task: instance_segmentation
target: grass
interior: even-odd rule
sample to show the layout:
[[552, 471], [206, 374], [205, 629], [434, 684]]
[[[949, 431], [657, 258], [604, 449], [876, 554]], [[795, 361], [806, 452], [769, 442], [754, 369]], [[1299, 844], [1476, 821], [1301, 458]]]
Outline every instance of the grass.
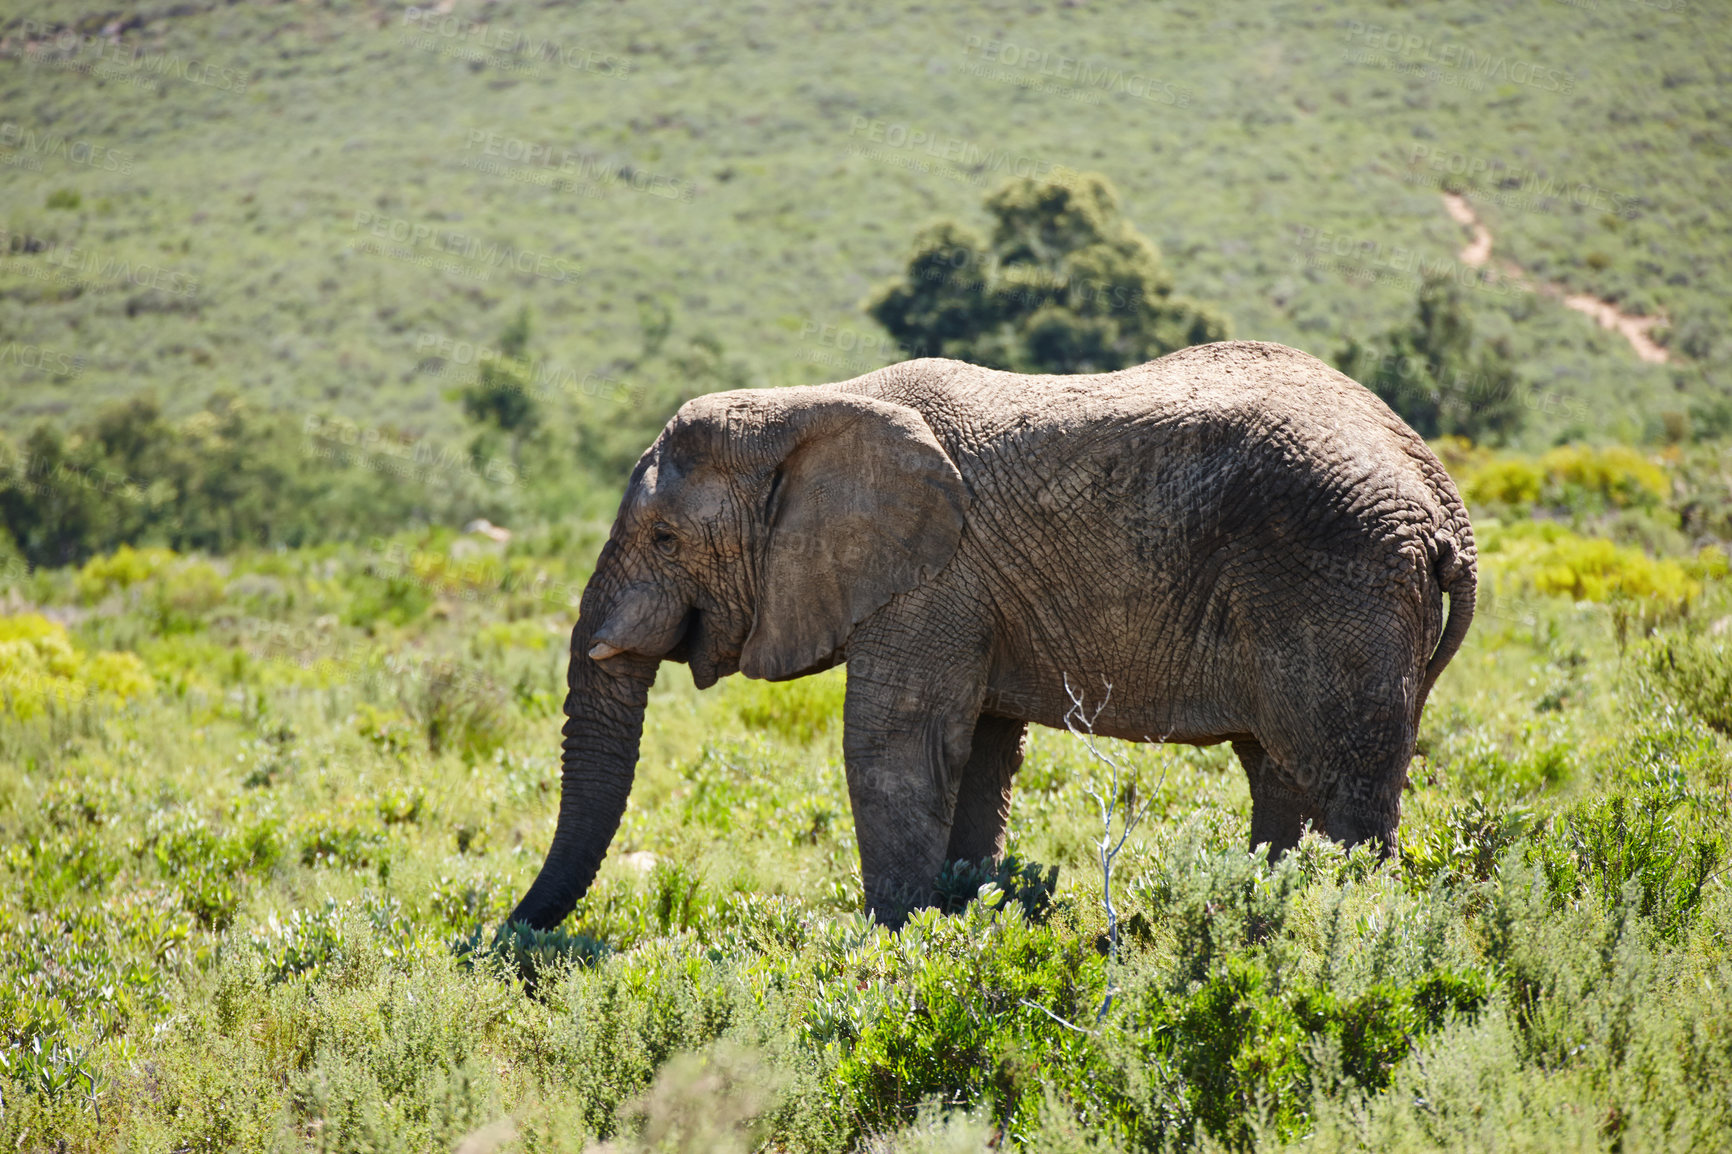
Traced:
[[[652, 696], [638, 783], [595, 888], [558, 932], [498, 935], [500, 921], [537, 870], [558, 803], [555, 744], [569, 606], [533, 594], [584, 577], [543, 541], [513, 540], [486, 568], [460, 564], [467, 542], [434, 531], [389, 542], [200, 559], [123, 553], [13, 581], [6, 636], [50, 649], [62, 685], [8, 698], [0, 735], [0, 1143], [36, 1147], [431, 1149], [477, 1134], [508, 1149], [972, 1149], [994, 1133], [1017, 1148], [1442, 1149], [1487, 1145], [1690, 1148], [1726, 1131], [1722, 1086], [1732, 1070], [1725, 1001], [1732, 748], [1724, 735], [1722, 623], [1731, 608], [1724, 568], [1697, 568], [1688, 613], [1652, 614], [1658, 633], [1617, 625], [1630, 590], [1576, 593], [1532, 579], [1568, 558], [1492, 547], [1482, 615], [1429, 706], [1395, 865], [1311, 839], [1276, 867], [1242, 849], [1250, 809], [1241, 772], [1224, 748], [1121, 747], [1151, 811], [1115, 866], [1119, 960], [1106, 959], [1092, 802], [1103, 771], [1069, 735], [1037, 730], [1017, 787], [1006, 870], [947, 873], [945, 906], [893, 935], [864, 921], [836, 724], [843, 670], [778, 687], [732, 679], [700, 695], [682, 666], [668, 666]], [[160, 597], [197, 564], [220, 577], [166, 625]], [[425, 596], [381, 599], [388, 555]], [[446, 587], [453, 573], [481, 574], [466, 599]], [[1553, 545], [1596, 540], [1550, 525]]]
[[[1222, 305], [1239, 337], [1278, 340], [1323, 356], [1409, 317], [1422, 261], [1450, 263], [1467, 235], [1443, 210], [1440, 189], [1463, 190], [1497, 239], [1494, 252], [1545, 280], [1669, 318], [1674, 366], [1643, 364], [1622, 340], [1543, 294], [1470, 292], [1481, 333], [1506, 338], [1525, 381], [1535, 448], [1561, 435], [1635, 442], [1726, 396], [1729, 347], [1718, 330], [1732, 262], [1724, 202], [1724, 86], [1712, 56], [1728, 17], [1717, 5], [1447, 3], [1419, 13], [1372, 3], [1017, 9], [981, 4], [841, 14], [773, 4], [733, 18], [695, 21], [673, 5], [560, 9], [507, 0], [485, 9], [491, 41], [564, 51], [562, 68], [455, 33], [469, 8], [430, 28], [395, 6], [140, 5], [122, 43], [141, 54], [123, 65], [43, 34], [48, 23], [100, 32], [110, 10], [79, 2], [0, 18], [0, 93], [8, 110], [1, 170], [0, 334], [17, 355], [0, 414], [71, 416], [148, 386], [181, 415], [225, 387], [260, 405], [456, 442], [462, 417], [447, 395], [474, 376], [476, 356], [527, 304], [541, 334], [530, 350], [572, 423], [606, 424], [627, 413], [652, 347], [674, 354], [718, 341], [754, 384], [803, 383], [849, 376], [894, 358], [859, 306], [873, 287], [899, 272], [917, 229], [941, 216], [984, 225], [981, 198], [1008, 175], [1060, 166], [1105, 173], [1124, 194], [1127, 217], [1158, 244], [1185, 294]], [[162, 66], [193, 57], [216, 71], [188, 82]], [[1388, 33], [1406, 48], [1377, 53]]]

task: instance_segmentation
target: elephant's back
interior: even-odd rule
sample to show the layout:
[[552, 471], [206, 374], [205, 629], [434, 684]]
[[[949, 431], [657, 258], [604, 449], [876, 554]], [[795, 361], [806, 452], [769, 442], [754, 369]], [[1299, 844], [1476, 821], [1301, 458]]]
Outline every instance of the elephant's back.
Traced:
[[1146, 363], [1110, 373], [1071, 375], [1018, 374], [939, 358], [916, 359], [888, 367], [840, 386], [898, 401], [922, 411], [941, 440], [951, 439], [966, 455], [972, 447], [1036, 446], [1113, 436], [1130, 425], [1213, 424], [1251, 434], [1281, 427], [1318, 441], [1357, 439], [1366, 445], [1423, 446], [1423, 442], [1370, 391], [1308, 353], [1270, 342], [1230, 341], [1190, 347]]
[[1284, 493], [1303, 494], [1307, 505], [1328, 494], [1355, 506], [1403, 498], [1446, 520], [1454, 488], [1424, 441], [1369, 390], [1309, 354], [1268, 342], [1235, 341], [1190, 347], [1148, 363], [1111, 373], [1067, 376], [1015, 374], [937, 358], [904, 362], [850, 383], [920, 409], [971, 485], [1012, 494], [1034, 484], [1050, 489], [1054, 481], [1070, 473], [1073, 486], [1092, 476], [1112, 491], [1140, 483], [1156, 491], [1169, 489], [1172, 476], [1192, 498], [1275, 500]]
[[[1427, 445], [1370, 391], [1305, 352], [1266, 342], [1224, 342], [1184, 349], [1152, 362], [1105, 375], [1037, 376], [995, 371], [948, 360], [916, 360], [881, 370], [872, 390], [920, 409], [956, 463], [975, 498], [969, 523], [1009, 566], [1097, 573], [1111, 586], [1164, 586], [1176, 573], [1226, 575], [1273, 567], [1304, 584], [1422, 585], [1437, 555], [1438, 532], [1472, 543], [1455, 489]], [[1191, 580], [1182, 599], [1190, 600], [1198, 585]]]

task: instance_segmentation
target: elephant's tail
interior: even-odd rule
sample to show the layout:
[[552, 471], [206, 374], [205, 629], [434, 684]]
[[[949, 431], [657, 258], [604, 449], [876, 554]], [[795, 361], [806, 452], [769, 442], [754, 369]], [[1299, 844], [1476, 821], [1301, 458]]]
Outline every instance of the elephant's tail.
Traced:
[[1437, 545], [1436, 572], [1440, 587], [1450, 596], [1447, 619], [1437, 646], [1427, 664], [1415, 706], [1415, 724], [1433, 686], [1464, 640], [1473, 619], [1477, 587], [1477, 561], [1470, 530], [1463, 517], [1457, 525], [1467, 538], [1462, 544], [1446, 530], [1438, 532], [1434, 538]]

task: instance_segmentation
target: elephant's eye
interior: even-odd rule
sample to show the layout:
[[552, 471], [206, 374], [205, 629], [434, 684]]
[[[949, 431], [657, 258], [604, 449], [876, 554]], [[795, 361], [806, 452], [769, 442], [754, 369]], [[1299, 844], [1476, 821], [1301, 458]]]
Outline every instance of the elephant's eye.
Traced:
[[678, 538], [672, 527], [665, 523], [658, 523], [653, 527], [652, 538], [652, 543], [655, 549], [665, 556], [673, 556], [677, 550]]

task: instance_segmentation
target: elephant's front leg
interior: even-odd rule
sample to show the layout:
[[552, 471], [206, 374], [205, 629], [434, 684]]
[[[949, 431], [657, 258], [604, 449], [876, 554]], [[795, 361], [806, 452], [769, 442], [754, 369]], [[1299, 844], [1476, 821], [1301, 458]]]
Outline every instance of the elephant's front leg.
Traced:
[[982, 715], [974, 731], [971, 752], [962, 772], [945, 859], [975, 862], [998, 859], [1002, 852], [1011, 799], [1011, 782], [1022, 762], [1026, 725], [1023, 721]]
[[860, 853], [867, 912], [889, 927], [901, 926], [909, 911], [931, 904], [935, 880], [946, 859], [959, 789], [971, 749], [983, 691], [983, 677], [967, 665], [909, 669], [878, 660], [858, 661], [851, 655], [846, 699], [844, 744], [849, 790]]

